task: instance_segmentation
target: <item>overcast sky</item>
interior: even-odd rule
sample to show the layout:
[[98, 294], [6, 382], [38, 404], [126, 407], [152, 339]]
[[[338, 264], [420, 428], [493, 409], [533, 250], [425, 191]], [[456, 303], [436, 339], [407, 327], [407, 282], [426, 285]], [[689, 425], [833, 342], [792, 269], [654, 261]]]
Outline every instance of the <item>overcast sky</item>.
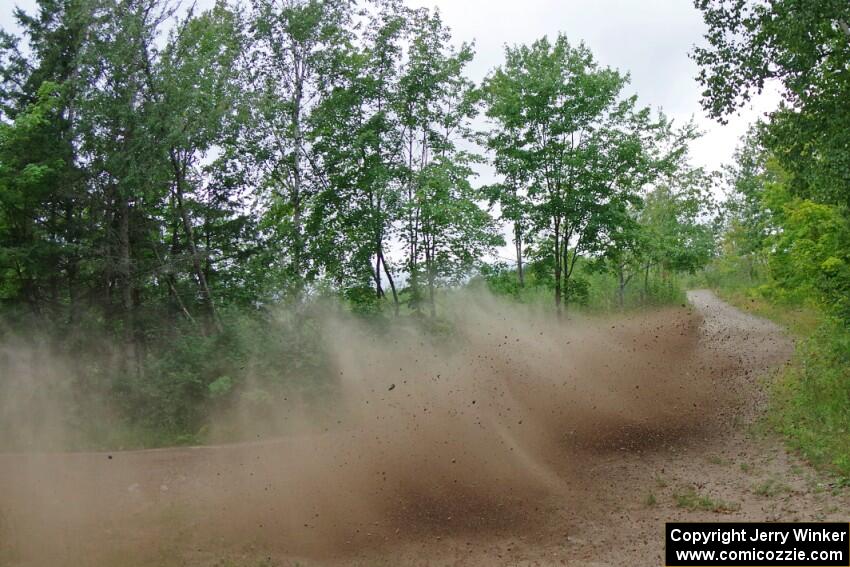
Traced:
[[458, 40], [475, 41], [477, 55], [470, 70], [473, 79], [479, 80], [502, 62], [504, 46], [531, 42], [544, 35], [554, 38], [559, 32], [564, 32], [572, 43], [585, 42], [601, 64], [616, 68], [632, 76], [626, 92], [638, 94], [640, 104], [661, 109], [681, 124], [693, 117], [705, 136], [693, 145], [694, 163], [714, 169], [729, 160], [740, 136], [746, 131], [748, 125], [775, 105], [779, 97], [766, 94], [723, 126], [709, 119], [699, 105], [701, 89], [695, 79], [699, 69], [688, 55], [693, 46], [703, 43], [704, 24], [700, 13], [690, 0], [411, 0], [411, 4], [439, 8]]

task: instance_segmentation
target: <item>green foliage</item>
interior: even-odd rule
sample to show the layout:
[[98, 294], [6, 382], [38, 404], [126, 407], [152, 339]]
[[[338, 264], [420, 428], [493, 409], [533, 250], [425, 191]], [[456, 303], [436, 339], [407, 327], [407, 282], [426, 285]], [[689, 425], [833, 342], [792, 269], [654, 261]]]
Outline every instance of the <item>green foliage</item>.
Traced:
[[[611, 234], [609, 242], [603, 248], [603, 254], [595, 259], [591, 268], [611, 273], [618, 282], [617, 296], [621, 309], [625, 306], [627, 293], [635, 287], [628, 287], [635, 280], [643, 279], [644, 303], [652, 303], [655, 296], [650, 288], [650, 272], [655, 268], [665, 275], [664, 282], [669, 282], [677, 274], [692, 274], [705, 266], [714, 255], [716, 246], [713, 222], [714, 204], [710, 193], [711, 177], [702, 171], [683, 168], [678, 179], [656, 186], [647, 194], [640, 207], [630, 208], [618, 229]], [[662, 294], [663, 301], [670, 298], [667, 294]]]
[[772, 388], [770, 421], [805, 457], [846, 477], [850, 474], [850, 375], [847, 370], [850, 366], [850, 313], [847, 308], [850, 274], [847, 270], [850, 229], [849, 218], [843, 206], [800, 198], [789, 188], [793, 181], [770, 157], [756, 155], [766, 150], [748, 140], [738, 153], [738, 163], [731, 168], [734, 193], [727, 210], [727, 231], [724, 238], [723, 253], [706, 271], [707, 282], [740, 307], [778, 321], [804, 338], [798, 344], [793, 364], [783, 370]]
[[[606, 313], [621, 309], [630, 309], [651, 306], [678, 305], [686, 303], [684, 288], [674, 275], [652, 270], [646, 281], [637, 286], [627, 288], [620, 305], [619, 283], [615, 274], [608, 271], [600, 271], [589, 261], [579, 259], [571, 300], [575, 307], [586, 312], [597, 312]], [[469, 283], [470, 288], [485, 284], [487, 290], [497, 296], [508, 296], [519, 302], [539, 304], [551, 300], [553, 285], [548, 266], [533, 261], [528, 267], [524, 286], [519, 285], [516, 270], [503, 264], [498, 264], [483, 270], [480, 278], [474, 279]]]
[[63, 138], [65, 126], [61, 119], [62, 88], [55, 83], [45, 82], [39, 88], [34, 102], [16, 116], [13, 123], [0, 125], [0, 276], [0, 300], [25, 303], [35, 311], [56, 266], [62, 266], [74, 252], [73, 247], [52, 235], [70, 235], [74, 229], [72, 222], [65, 218], [57, 218], [54, 211], [61, 208], [67, 197], [54, 191], [56, 187], [65, 183], [72, 183], [76, 173], [70, 163], [72, 159], [69, 143]]
[[556, 308], [560, 313], [562, 300], [581, 299], [586, 295], [581, 282], [571, 283], [578, 258], [600, 252], [606, 241], [613, 239], [629, 218], [628, 209], [640, 204], [639, 191], [666, 170], [683, 150], [676, 143], [667, 155], [659, 150], [661, 143], [673, 137], [665, 118], [653, 120], [648, 109], [637, 108], [636, 97], [621, 96], [629, 77], [609, 68], [601, 68], [585, 45], [572, 46], [562, 33], [552, 43], [545, 37], [528, 46], [506, 47], [505, 64], [494, 71], [484, 83], [487, 113], [496, 126], [488, 138], [489, 147], [495, 154], [495, 166], [506, 182], [490, 188], [490, 199], [502, 203], [505, 219], [514, 223], [518, 259], [521, 263], [522, 239], [535, 243], [551, 264]]
[[769, 2], [726, 0], [696, 0], [695, 4], [702, 12], [708, 28], [708, 47], [694, 49], [694, 58], [702, 67], [699, 79], [705, 88], [703, 104], [714, 117], [721, 118], [729, 114], [770, 83], [780, 84], [785, 102], [762, 128], [763, 138], [781, 165], [792, 177], [791, 190], [797, 196], [835, 204], [849, 205], [846, 188], [850, 173], [847, 151], [850, 120], [846, 102], [850, 96], [850, 5], [842, 0], [780, 0]]
[[228, 376], [221, 376], [207, 386], [210, 397], [214, 399], [227, 395], [233, 389], [233, 380]]
[[846, 478], [850, 478], [850, 334], [846, 327], [834, 321], [825, 323], [816, 331], [799, 345], [794, 365], [786, 370], [774, 386], [773, 396], [776, 412], [772, 414], [772, 423], [789, 438], [790, 444], [813, 462], [830, 468]]
[[792, 292], [799, 297], [812, 297], [838, 316], [850, 323], [850, 270], [847, 265], [850, 260], [850, 217], [839, 213], [837, 208], [804, 200], [795, 199], [783, 205], [780, 220], [782, 231], [771, 239], [774, 249], [770, 257], [770, 272], [779, 288]]
[[660, 265], [663, 269], [676, 272], [693, 273], [702, 268], [711, 260], [715, 252], [715, 239], [714, 228], [711, 224], [714, 205], [711, 195], [712, 178], [701, 170], [685, 171], [674, 184], [659, 186], [648, 195], [644, 208], [639, 214], [641, 225], [645, 227], [643, 238], [646, 255], [651, 263]]
[[737, 155], [740, 164], [730, 179], [734, 193], [727, 206], [723, 253], [706, 274], [712, 286], [744, 290], [751, 287], [762, 297], [779, 304], [818, 307], [846, 321], [850, 321], [847, 296], [850, 289], [850, 255], [850, 217], [843, 207], [795, 197], [789, 189], [790, 179], [773, 159], [752, 157], [756, 151], [766, 152], [747, 139], [743, 148]]
[[683, 492], [673, 496], [677, 507], [686, 509], [690, 511], [704, 511], [718, 513], [728, 513], [736, 511], [741, 507], [737, 504], [724, 501], [720, 499], [716, 499], [704, 494], [699, 493], [693, 488], [689, 488]]

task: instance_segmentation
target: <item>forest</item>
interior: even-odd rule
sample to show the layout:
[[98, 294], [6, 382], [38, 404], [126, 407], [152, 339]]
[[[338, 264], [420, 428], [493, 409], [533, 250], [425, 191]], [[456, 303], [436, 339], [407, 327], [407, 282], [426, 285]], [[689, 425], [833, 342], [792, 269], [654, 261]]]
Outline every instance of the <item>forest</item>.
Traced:
[[[687, 145], [698, 135], [693, 124], [678, 124], [640, 104], [628, 88], [628, 75], [597, 62], [588, 48], [563, 36], [505, 48], [504, 63], [478, 85], [464, 76], [474, 46], [456, 41], [436, 10], [408, 8], [396, 0], [220, 3], [203, 12], [168, 1], [39, 0], [37, 14], [16, 13], [21, 35], [2, 35], [2, 127], [0, 139], [0, 298], [7, 336], [31, 334], [62, 354], [89, 353], [73, 364], [80, 389], [116, 403], [120, 420], [156, 434], [142, 444], [194, 439], [209, 407], [229, 397], [250, 395], [271, 402], [278, 393], [323, 384], [321, 341], [310, 318], [330, 300], [347, 312], [374, 319], [437, 320], [441, 295], [469, 287], [530, 301], [546, 296], [557, 314], [588, 306], [602, 309], [682, 299], [674, 275], [699, 270], [713, 254], [717, 212], [711, 190], [718, 176], [690, 164]], [[244, 391], [245, 364], [262, 377], [258, 391]], [[493, 167], [498, 183], [480, 184], [476, 175], [485, 166]], [[514, 252], [501, 259], [497, 252], [509, 241]]]

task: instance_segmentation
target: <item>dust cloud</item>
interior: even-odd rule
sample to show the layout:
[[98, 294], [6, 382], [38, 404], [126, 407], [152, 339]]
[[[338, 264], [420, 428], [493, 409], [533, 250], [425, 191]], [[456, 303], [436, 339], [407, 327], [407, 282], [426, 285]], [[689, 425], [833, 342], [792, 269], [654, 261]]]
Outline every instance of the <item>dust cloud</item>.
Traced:
[[[580, 511], [583, 491], [605, 489], [588, 471], [589, 460], [620, 451], [647, 451], [689, 442], [691, 430], [704, 431], [705, 412], [721, 411], [732, 400], [712, 383], [706, 360], [696, 353], [700, 318], [685, 306], [611, 318], [571, 318], [560, 322], [544, 311], [485, 298], [456, 297], [446, 309], [453, 321], [444, 333], [424, 332], [412, 323], [400, 323], [385, 333], [345, 316], [328, 317], [323, 326], [336, 380], [335, 394], [317, 420], [295, 398], [280, 406], [281, 419], [299, 422], [289, 434], [275, 439], [206, 447], [106, 453], [20, 453], [0, 455], [0, 565], [214, 565], [215, 557], [293, 557], [334, 560], [420, 538], [484, 538], [503, 533], [540, 533], [552, 503]], [[256, 429], [249, 411], [242, 411], [238, 421], [248, 432]], [[734, 360], [711, 360], [712, 374]], [[9, 412], [16, 402], [5, 399], [1, 411]]]

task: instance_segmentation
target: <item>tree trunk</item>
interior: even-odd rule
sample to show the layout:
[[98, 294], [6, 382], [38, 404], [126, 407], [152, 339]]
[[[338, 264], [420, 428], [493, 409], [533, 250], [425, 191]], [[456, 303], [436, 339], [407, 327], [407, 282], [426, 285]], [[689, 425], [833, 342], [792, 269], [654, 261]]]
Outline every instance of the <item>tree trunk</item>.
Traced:
[[436, 318], [435, 291], [435, 266], [434, 251], [432, 243], [426, 236], [423, 243], [425, 248], [425, 263], [427, 275], [427, 281], [429, 297], [429, 304], [430, 314], [432, 318]]
[[554, 264], [555, 294], [556, 312], [559, 319], [562, 315], [562, 298], [561, 275], [562, 271], [560, 241], [560, 219], [555, 219], [554, 228]]
[[408, 138], [408, 170], [407, 195], [409, 208], [408, 217], [408, 228], [409, 250], [408, 267], [410, 280], [411, 302], [414, 311], [419, 315], [421, 307], [419, 287], [418, 260], [419, 248], [418, 250], [419, 223], [418, 206], [413, 206], [416, 199], [416, 191], [414, 185], [414, 159], [413, 155], [414, 143], [414, 134], [411, 129]]
[[[80, 310], [78, 294], [79, 257], [75, 253], [71, 253], [68, 257], [66, 263], [66, 283], [67, 287], [69, 304], [68, 319], [69, 324], [73, 327], [79, 322], [80, 316]], [[66, 226], [73, 226], [73, 205], [70, 199], [66, 200], [65, 218]], [[69, 240], [78, 244], [78, 237], [74, 228], [74, 234], [69, 235]]]
[[103, 291], [102, 308], [102, 315], [110, 330], [114, 330], [115, 311], [113, 307], [113, 285], [116, 279], [115, 274], [115, 264], [113, 259], [117, 257], [116, 245], [112, 236], [117, 230], [116, 224], [117, 212], [117, 197], [113, 195], [114, 188], [107, 189], [107, 201], [111, 202], [113, 206], [105, 207], [103, 224], [107, 229], [108, 236], [99, 251], [103, 258], [107, 259], [104, 263], [102, 286]]
[[[179, 293], [176, 287], [176, 280], [172, 269], [164, 263], [155, 246], [154, 251], [156, 255], [159, 265], [166, 270], [166, 277], [164, 278], [168, 286], [169, 294], [173, 299], [176, 310], [183, 314], [193, 325], [197, 323], [194, 318], [188, 310]], [[176, 256], [179, 252], [179, 247], [178, 224], [176, 221], [172, 227], [172, 233], [170, 251], [172, 257]]]
[[385, 297], [385, 293], [382, 287], [381, 269], [381, 259], [382, 239], [379, 233], [376, 239], [376, 257], [374, 271], [376, 286], [376, 294], [378, 299]]
[[398, 316], [399, 312], [399, 300], [397, 290], [395, 285], [394, 280], [388, 268], [387, 263], [381, 247], [379, 250], [379, 258], [382, 264], [393, 294], [394, 307], [395, 315]]
[[569, 242], [565, 235], [562, 239], [562, 257], [563, 267], [562, 269], [564, 282], [563, 289], [564, 300], [563, 301], [563, 309], [565, 314], [568, 314], [571, 296], [570, 283], [572, 271], [569, 261]]
[[378, 300], [386, 296], [382, 286], [380, 266], [380, 259], [377, 255], [374, 266], [374, 269], [372, 269], [371, 260], [369, 263], [369, 270], [371, 273], [376, 286], [376, 296]]
[[[60, 296], [60, 270], [51, 270], [50, 274], [47, 279], [50, 296], [49, 305], [49, 309], [54, 318], [58, 314], [61, 303]], [[50, 239], [54, 241], [59, 240], [59, 236], [55, 228], [57, 224], [57, 215], [54, 207], [50, 207], [50, 217], [48, 225], [48, 229], [50, 232]]]
[[174, 187], [176, 203], [186, 238], [186, 244], [191, 257], [195, 274], [201, 295], [202, 301], [209, 314], [212, 323], [218, 332], [222, 332], [223, 328], [213, 301], [212, 296], [195, 242], [192, 224], [185, 206], [183, 188], [185, 181], [185, 175], [186, 163], [180, 164], [172, 150], [172, 161], [175, 172], [175, 180]]
[[518, 282], [520, 287], [524, 287], [523, 259], [522, 252], [522, 234], [520, 221], [516, 221], [514, 224], [514, 231], [517, 265]]
[[624, 272], [624, 267], [622, 263], [618, 263], [618, 298], [619, 308], [621, 311], [624, 310], [624, 292], [626, 284]]
[[134, 292], [131, 252], [130, 229], [130, 221], [131, 207], [128, 199], [119, 188], [118, 212], [119, 216], [118, 223], [118, 280], [120, 285], [123, 322], [123, 328], [126, 353], [126, 357], [121, 360], [122, 370], [127, 371], [126, 363], [132, 361], [134, 368], [132, 369], [137, 376], [141, 373], [141, 362], [140, 353], [137, 347], [136, 334], [135, 308], [138, 298]]
[[[212, 250], [210, 227], [209, 226], [208, 218], [205, 216], [203, 229], [204, 233], [205, 250], [209, 251]], [[206, 281], [210, 282], [212, 275], [212, 263], [211, 256], [208, 252], [204, 257], [204, 262], [203, 269]]]
[[119, 194], [118, 209], [118, 259], [118, 277], [121, 293], [121, 303], [125, 338], [128, 344], [132, 344], [133, 332], [133, 299], [130, 239], [130, 207], [128, 198]]
[[303, 248], [302, 217], [302, 171], [301, 164], [303, 149], [303, 139], [301, 127], [304, 78], [304, 62], [296, 51], [294, 70], [295, 74], [294, 95], [291, 117], [294, 133], [294, 142], [292, 168], [292, 184], [291, 203], [293, 210], [294, 243], [292, 254], [292, 270], [296, 279], [296, 298], [300, 300], [303, 289], [303, 269], [302, 265], [304, 252]]
[[70, 258], [66, 269], [67, 275], [67, 284], [69, 303], [68, 323], [72, 327], [76, 326], [80, 319], [80, 309], [78, 295], [78, 284], [77, 280], [79, 271], [77, 257]]

